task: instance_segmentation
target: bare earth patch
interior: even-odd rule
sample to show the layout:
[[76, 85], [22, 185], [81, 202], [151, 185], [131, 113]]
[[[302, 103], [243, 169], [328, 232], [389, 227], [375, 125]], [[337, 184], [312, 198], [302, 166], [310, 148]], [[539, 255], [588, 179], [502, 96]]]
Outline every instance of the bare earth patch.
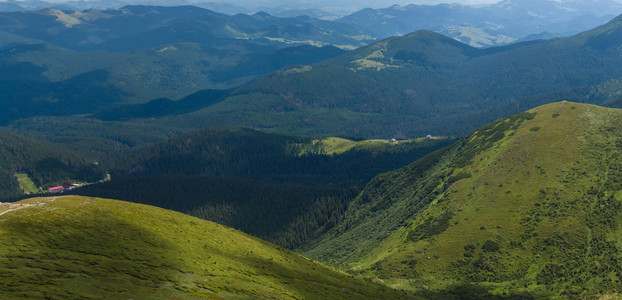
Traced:
[[1, 216], [7, 213], [18, 210], [28, 207], [38, 205], [44, 205], [48, 202], [49, 202], [53, 201], [57, 199], [57, 197], [53, 197], [51, 198], [47, 198], [48, 201], [44, 201], [36, 203], [0, 203], [0, 211], [1, 209], [0, 216]]

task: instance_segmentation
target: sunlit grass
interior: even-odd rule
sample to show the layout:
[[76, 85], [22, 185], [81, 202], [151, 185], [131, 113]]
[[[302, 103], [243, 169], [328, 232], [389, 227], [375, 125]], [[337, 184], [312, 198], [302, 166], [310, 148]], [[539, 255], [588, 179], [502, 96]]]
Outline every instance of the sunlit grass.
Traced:
[[67, 196], [63, 197], [34, 198], [11, 204], [0, 204], [0, 298], [7, 299], [31, 298], [129, 299], [214, 298], [266, 298], [345, 299], [406, 297], [403, 293], [358, 279], [314, 262], [285, 249], [226, 227], [178, 213], [149, 206], [97, 198]]
[[24, 173], [18, 173], [14, 175], [17, 179], [19, 183], [21, 189], [27, 194], [32, 194], [40, 192], [33, 182], [28, 176], [28, 174]]

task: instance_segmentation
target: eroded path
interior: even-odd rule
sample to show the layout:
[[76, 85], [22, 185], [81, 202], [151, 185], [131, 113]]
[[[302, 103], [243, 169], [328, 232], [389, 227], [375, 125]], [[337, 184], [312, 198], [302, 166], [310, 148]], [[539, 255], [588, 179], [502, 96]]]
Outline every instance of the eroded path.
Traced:
[[47, 198], [43, 201], [36, 203], [0, 203], [0, 215], [1, 216], [5, 214], [10, 212], [19, 210], [28, 207], [38, 205], [44, 205], [48, 202], [54, 201], [58, 198], [56, 197], [50, 197], [52, 198]]

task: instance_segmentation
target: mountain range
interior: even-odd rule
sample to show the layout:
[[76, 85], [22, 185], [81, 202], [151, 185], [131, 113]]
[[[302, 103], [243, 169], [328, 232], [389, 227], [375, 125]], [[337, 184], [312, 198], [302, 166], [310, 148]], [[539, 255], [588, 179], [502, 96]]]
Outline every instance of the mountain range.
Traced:
[[[478, 7], [457, 5], [391, 7], [383, 10], [366, 10], [333, 22], [309, 17], [276, 17], [264, 12], [228, 15], [192, 6], [165, 7], [140, 5], [78, 11], [57, 8], [0, 13], [0, 125], [0, 205], [0, 298], [192, 299], [196, 298], [353, 299], [612, 299], [622, 294], [622, 174], [621, 155], [622, 105], [622, 15], [597, 28], [567, 36], [535, 41], [531, 38], [573, 34], [559, 29], [581, 21], [609, 18], [617, 6], [605, 1], [506, 1]], [[374, 36], [409, 26], [417, 14], [425, 16], [430, 27], [440, 15], [444, 26], [376, 40]], [[467, 32], [523, 39], [510, 45], [487, 47]], [[524, 16], [523, 29], [501, 16]], [[294, 10], [302, 1], [281, 7]], [[12, 1], [0, 6], [7, 8], [21, 3]]]
[[2, 99], [9, 109], [3, 111], [0, 121], [4, 123], [17, 118], [41, 115], [63, 115], [92, 112], [118, 104], [129, 103], [142, 103], [156, 98], [165, 97], [177, 100], [203, 89], [227, 89], [250, 81], [268, 73], [293, 64], [307, 64], [322, 61], [345, 52], [332, 44], [348, 47], [364, 45], [365, 36], [348, 25], [338, 24], [303, 17], [283, 19], [264, 14], [230, 16], [195, 7], [169, 7], [128, 6], [121, 9], [99, 10], [92, 9], [82, 12], [72, 12], [49, 9], [37, 11], [0, 13], [0, 66], [3, 74], [0, 78], [0, 84], [4, 91]]
[[[73, 11], [47, 10], [0, 13], [0, 67], [5, 75], [0, 78], [6, 109], [0, 115], [0, 122], [6, 124], [18, 118], [46, 115], [67, 115], [93, 113], [107, 120], [131, 119], [133, 110], [136, 117], [162, 117], [161, 113], [139, 115], [142, 108], [130, 107], [164, 97], [174, 102], [204, 89], [234, 89], [229, 101], [223, 101], [218, 105], [229, 107], [261, 97], [261, 103], [272, 103], [267, 109], [288, 114], [308, 105], [303, 117], [285, 117], [278, 121], [301, 123], [298, 130], [285, 132], [293, 134], [325, 134], [325, 129], [315, 127], [312, 120], [318, 120], [317, 110], [332, 102], [331, 116], [321, 117], [342, 120], [329, 135], [400, 136], [435, 134], [464, 134], [507, 113], [514, 113], [543, 103], [533, 99], [555, 93], [596, 86], [620, 76], [608, 67], [616, 64], [612, 47], [593, 46], [587, 35], [609, 37], [609, 33], [593, 30], [567, 38], [519, 43], [514, 45], [484, 49], [469, 47], [428, 31], [420, 31], [400, 37], [394, 37], [348, 52], [334, 46], [350, 49], [374, 42], [375, 38], [356, 26], [335, 21], [324, 21], [307, 17], [279, 18], [264, 13], [227, 15], [196, 7], [127, 6], [120, 9]], [[185, 128], [195, 129], [210, 125], [237, 125], [276, 128], [284, 125], [256, 120], [252, 116], [243, 124], [238, 116], [227, 116], [224, 121], [221, 112], [206, 112], [182, 122]], [[448, 130], [439, 133], [433, 121], [427, 129], [408, 119], [414, 109], [419, 119], [439, 114], [452, 119], [462, 131]], [[321, 88], [315, 91], [296, 83], [304, 77], [316, 76], [330, 80], [331, 84], [316, 82]], [[531, 103], [507, 108], [494, 108], [502, 113], [482, 110], [494, 103], [507, 104], [508, 100]], [[463, 114], [453, 115], [463, 108], [475, 108], [467, 114], [484, 120], [471, 127]], [[460, 96], [454, 108], [430, 107], [427, 103], [452, 101]], [[112, 110], [131, 111], [123, 116], [103, 116], [96, 113]], [[302, 99], [295, 104], [269, 95], [290, 95]], [[514, 62], [525, 66], [514, 75], [504, 71]], [[340, 130], [353, 122], [362, 123], [358, 132]], [[212, 100], [190, 106], [192, 111], [212, 104]], [[519, 83], [514, 90], [507, 81], [515, 78]], [[531, 57], [542, 57], [545, 63], [530, 61]], [[384, 104], [382, 98], [390, 98], [397, 103]], [[585, 52], [575, 47], [579, 44], [592, 50]], [[408, 116], [395, 115], [392, 111], [408, 112]], [[480, 90], [476, 85], [480, 82], [490, 82]], [[300, 72], [308, 66], [313, 66], [313, 72]], [[362, 126], [383, 127], [382, 132]], [[585, 100], [599, 105], [602, 99]], [[360, 85], [366, 85], [367, 92], [361, 94]], [[620, 20], [614, 19], [608, 26], [616, 26]], [[547, 48], [556, 48], [555, 58]], [[617, 43], [615, 33], [608, 42]], [[421, 92], [420, 86], [432, 87]], [[503, 2], [505, 8], [516, 6]], [[355, 96], [357, 104], [347, 99]], [[382, 92], [374, 87], [383, 85]]]
[[495, 119], [553, 101], [567, 100], [603, 104], [619, 97], [621, 71], [617, 66], [621, 64], [618, 48], [621, 44], [622, 18], [618, 17], [607, 24], [571, 37], [521, 43], [508, 46], [485, 49], [474, 48], [430, 31], [419, 31], [405, 36], [389, 38], [318, 64], [286, 68], [233, 90], [228, 98], [195, 112], [181, 116], [164, 117], [158, 122], [187, 126], [241, 125], [266, 130], [293, 134], [362, 136], [367, 137], [414, 137], [428, 135], [463, 135]]
[[242, 44], [246, 41], [258, 46], [283, 43], [306, 44], [312, 42], [318, 45], [340, 45], [352, 47], [364, 45], [367, 37], [351, 25], [314, 19], [304, 16], [292, 18], [278, 18], [262, 12], [251, 15], [239, 14], [231, 16], [192, 6], [184, 6], [170, 7], [137, 5], [114, 9], [101, 10], [91, 9], [80, 12], [49, 9], [20, 12], [7, 12], [0, 14], [0, 31], [36, 41], [41, 41], [74, 50], [105, 50], [118, 51], [144, 49], [177, 42], [196, 42], [214, 47], [233, 43], [232, 39]]
[[453, 4], [423, 5], [410, 4], [405, 6], [396, 5], [382, 9], [365, 9], [339, 19], [339, 22], [355, 25], [379, 37], [397, 36], [424, 29], [443, 34], [475, 47], [488, 47], [511, 43], [518, 40], [535, 39], [541, 36], [528, 36], [538, 34], [544, 34], [548, 37], [561, 36], [567, 36], [591, 29], [610, 20], [622, 12], [622, 4], [611, 0], [591, 1], [551, 1], [533, 0], [527, 1], [505, 0], [491, 4], [478, 6]]
[[[429, 30], [449, 36], [475, 47], [487, 47], [542, 37], [568, 36], [603, 24], [622, 12], [622, 4], [609, 0], [587, 1], [527, 1], [507, 0], [481, 5], [444, 3], [432, 5], [424, 5], [410, 4], [402, 6], [398, 5], [382, 8], [376, 3], [366, 8], [359, 3], [340, 8], [337, 3], [319, 2], [310, 3], [264, 4], [253, 2], [242, 4], [169, 0], [143, 4], [166, 6], [177, 6], [190, 5], [208, 9], [225, 14], [235, 15], [240, 13], [249, 14], [264, 11], [274, 16], [289, 18], [308, 16], [314, 19], [331, 20], [338, 24], [350, 24], [369, 35], [382, 38], [406, 34], [422, 29]], [[60, 3], [49, 3], [42, 1], [11, 1], [0, 5], [0, 11], [9, 12], [32, 10], [51, 9], [63, 11], [83, 11], [94, 8], [102, 10], [119, 8], [136, 4], [129, 1], [95, 3], [91, 1], [68, 1]], [[357, 11], [353, 11], [353, 7], [361, 7]]]

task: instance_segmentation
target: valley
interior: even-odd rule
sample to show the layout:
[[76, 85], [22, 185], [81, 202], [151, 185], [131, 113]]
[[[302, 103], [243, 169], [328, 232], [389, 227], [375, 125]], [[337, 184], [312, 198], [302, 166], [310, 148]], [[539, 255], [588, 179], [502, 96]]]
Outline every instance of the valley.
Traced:
[[533, 1], [504, 0], [485, 4], [407, 4], [347, 10], [343, 0], [328, 4], [294, 2], [280, 6], [166, 0], [169, 4], [73, 1], [54, 3], [26, 0], [0, 3], [0, 199], [0, 299], [584, 299], [618, 299], [622, 292], [622, 103], [622, 4], [611, 0]]

